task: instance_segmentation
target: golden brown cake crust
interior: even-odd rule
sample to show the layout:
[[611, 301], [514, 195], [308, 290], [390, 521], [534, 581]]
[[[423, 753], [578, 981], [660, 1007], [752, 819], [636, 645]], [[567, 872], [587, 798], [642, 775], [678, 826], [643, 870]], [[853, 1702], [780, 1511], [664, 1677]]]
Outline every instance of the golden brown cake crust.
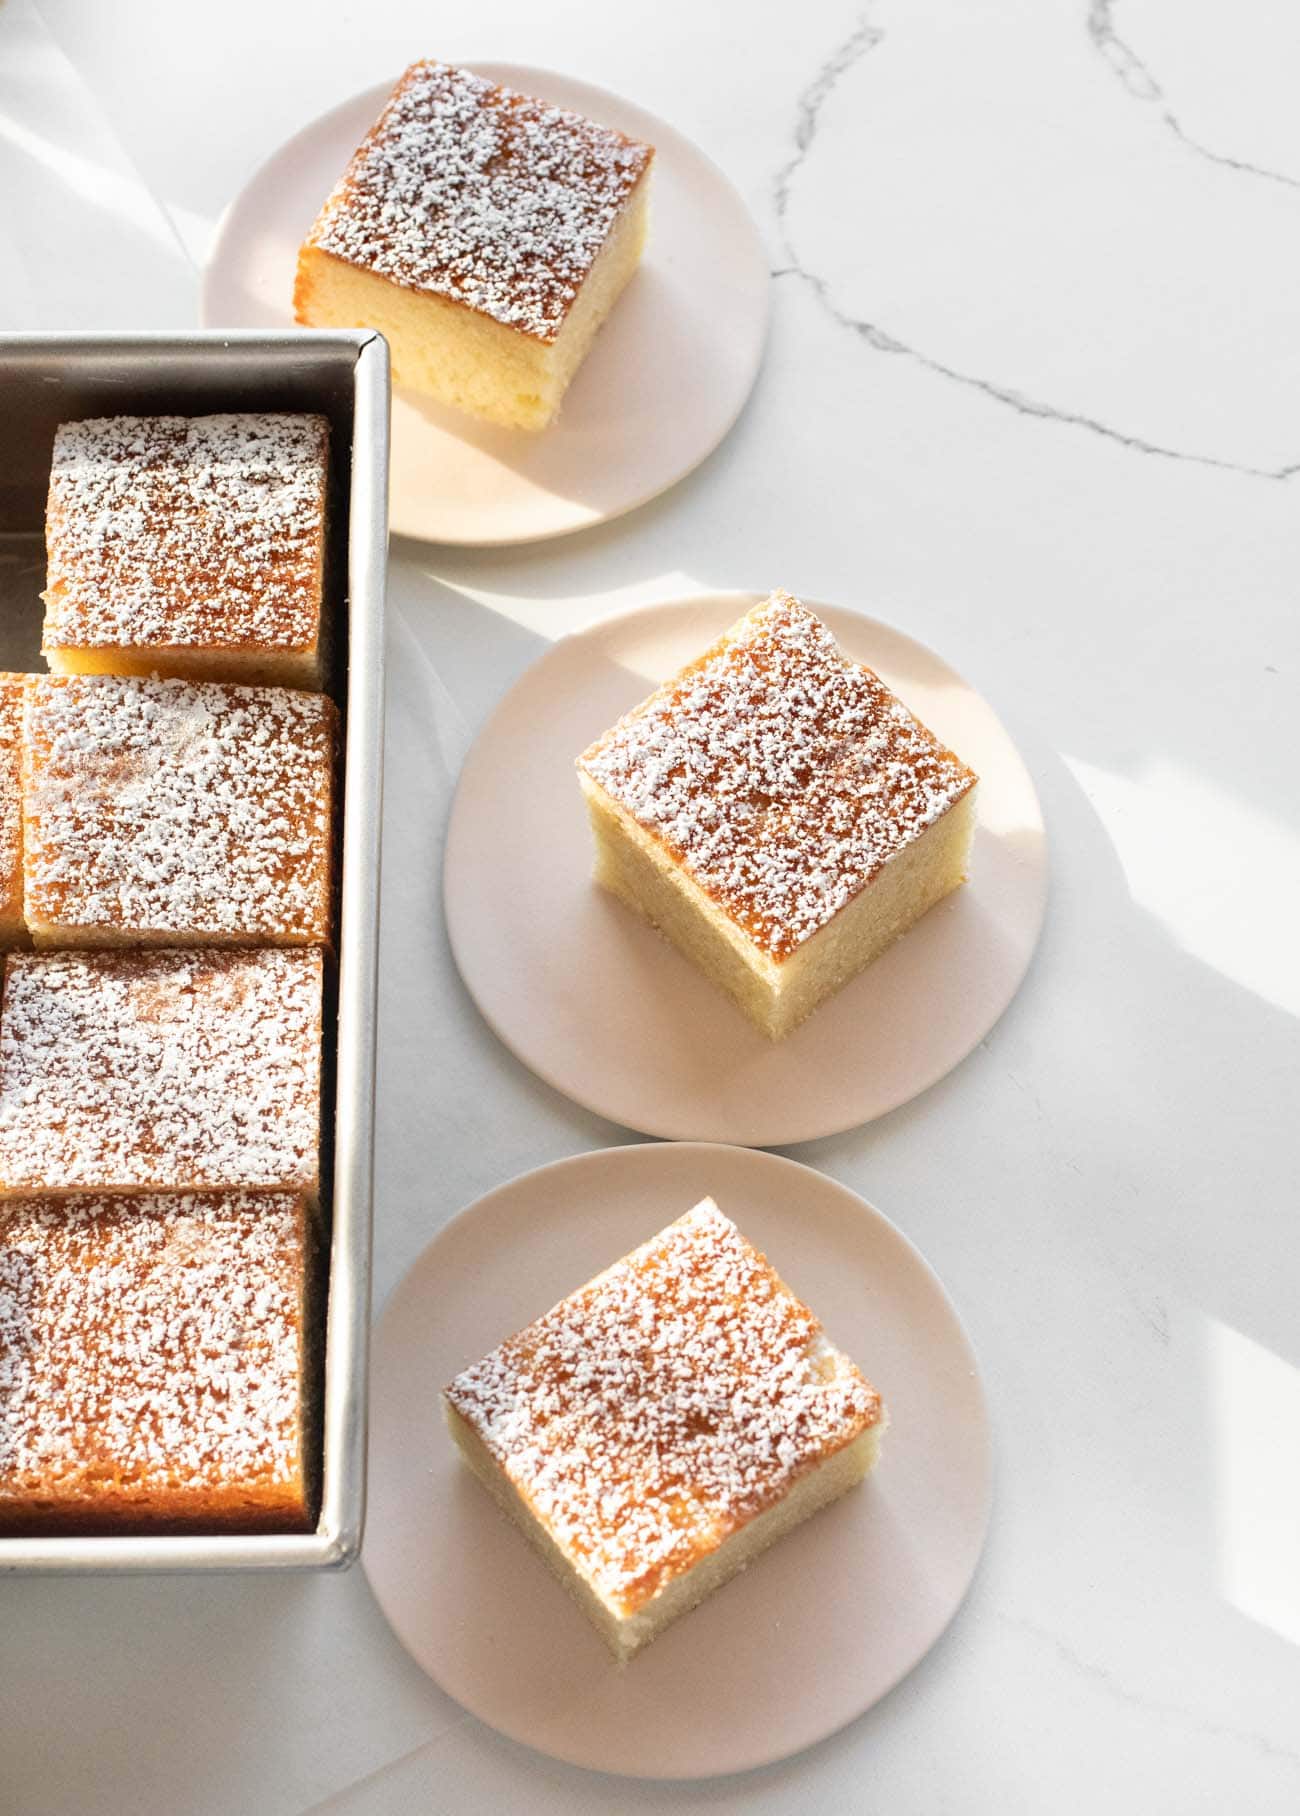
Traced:
[[693, 663], [664, 684], [581, 755], [578, 767], [654, 837], [757, 946], [779, 962], [825, 925], [901, 850], [975, 786], [976, 775], [912, 716], [872, 670], [843, 657], [830, 632], [801, 602], [778, 590]]
[[650, 166], [653, 148], [585, 118], [434, 60], [411, 65], [322, 209], [306, 244], [411, 289], [432, 292], [542, 341], [553, 341], [622, 208]]
[[854, 1440], [882, 1417], [881, 1398], [847, 1358], [827, 1346], [819, 1322], [710, 1200], [704, 1202], [460, 1375], [445, 1389], [448, 1402], [475, 1430], [533, 1514], [605, 1599], [629, 1616], [764, 1510], [780, 1501], [800, 1477]]
[[302, 1200], [286, 1195], [209, 1194], [132, 1199], [23, 1200], [0, 1205], [0, 1532], [182, 1528], [300, 1530], [310, 1522], [310, 1468], [302, 1428], [308, 1332], [303, 1329], [304, 1286], [310, 1264], [309, 1224]]
[[0, 1195], [225, 1188], [316, 1191], [318, 1174], [322, 965], [319, 950], [198, 950], [148, 953], [124, 951], [11, 954], [6, 962], [0, 1025]]
[[319, 415], [229, 414], [198, 417], [116, 417], [65, 423], [56, 432], [47, 509], [47, 583], [43, 650], [132, 647], [281, 652], [312, 651], [319, 644], [329, 424]]
[[53, 944], [61, 931], [97, 930], [131, 944], [131, 936], [154, 935], [176, 944], [223, 940], [324, 944], [329, 940], [331, 797], [337, 710], [324, 695], [288, 690], [96, 676], [32, 678], [28, 693], [24, 788], [26, 908], [29, 921]]
[[0, 673], [0, 933], [15, 937], [21, 933], [23, 910], [21, 770], [24, 703], [27, 677], [21, 674]]

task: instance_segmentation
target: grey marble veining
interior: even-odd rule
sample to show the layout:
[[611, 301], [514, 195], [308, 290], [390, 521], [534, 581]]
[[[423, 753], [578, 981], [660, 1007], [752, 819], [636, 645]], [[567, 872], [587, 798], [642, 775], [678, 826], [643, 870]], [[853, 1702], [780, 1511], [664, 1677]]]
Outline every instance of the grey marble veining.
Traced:
[[[1122, 37], [1116, 23], [1117, 0], [1092, 0], [1087, 16], [1088, 33], [1100, 56], [1106, 61], [1135, 100], [1157, 106], [1164, 123], [1180, 142], [1198, 156], [1231, 171], [1300, 190], [1300, 178], [1222, 153], [1200, 142], [1183, 127], [1170, 105], [1158, 78]], [[1231, 20], [1225, 19], [1225, 29], [1231, 30]]]
[[[943, 378], [979, 392], [1022, 415], [1073, 427], [1110, 440], [1133, 452], [1274, 481], [1287, 481], [1300, 471], [1300, 457], [1271, 467], [1182, 449], [1127, 432], [1092, 415], [1073, 410], [986, 377], [958, 368], [899, 337], [876, 321], [857, 316], [837, 302], [831, 281], [800, 259], [790, 222], [793, 179], [816, 152], [822, 108], [840, 83], [887, 41], [884, 29], [874, 21], [874, 8], [867, 8], [850, 33], [823, 62], [798, 98], [793, 132], [794, 152], [773, 183], [773, 204], [787, 262], [774, 267], [773, 277], [800, 281], [838, 325], [875, 352], [904, 356]], [[1158, 103], [1165, 123], [1187, 149], [1225, 169], [1300, 189], [1300, 181], [1209, 150], [1188, 136], [1166, 104], [1160, 85], [1114, 30], [1114, 0], [1093, 0], [1086, 19], [1087, 33], [1098, 52], [1136, 100]]]

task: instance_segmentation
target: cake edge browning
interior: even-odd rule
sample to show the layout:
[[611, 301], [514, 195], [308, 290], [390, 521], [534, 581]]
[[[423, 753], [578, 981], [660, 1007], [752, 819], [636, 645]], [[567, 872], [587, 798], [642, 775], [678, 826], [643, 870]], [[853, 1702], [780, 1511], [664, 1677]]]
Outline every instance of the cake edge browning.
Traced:
[[465, 1462], [506, 1517], [520, 1531], [560, 1585], [591, 1622], [619, 1664], [624, 1664], [675, 1620], [695, 1608], [779, 1540], [861, 1482], [875, 1469], [890, 1419], [882, 1404], [880, 1419], [819, 1464], [812, 1466], [781, 1500], [746, 1523], [632, 1614], [621, 1614], [602, 1597], [540, 1521], [470, 1423], [456, 1409], [444, 1392], [441, 1398], [444, 1421]]
[[784, 1039], [822, 1004], [905, 935], [927, 912], [966, 881], [979, 784], [968, 790], [914, 840], [897, 852], [874, 878], [781, 962], [748, 938], [745, 928], [715, 902], [666, 846], [581, 770], [578, 778], [587, 804], [595, 848], [594, 881], [673, 945], [711, 983], [726, 994], [770, 1041]]
[[[313, 1207], [320, 1201], [324, 1009], [324, 950], [320, 947], [265, 947], [84, 948], [4, 954], [3, 995], [0, 999], [0, 1200], [223, 1192], [300, 1193]], [[66, 1115], [51, 1121], [42, 1112], [24, 1123], [23, 1106], [43, 1097], [33, 1079], [17, 1088], [32, 1064], [31, 1046], [45, 1063], [45, 1100], [51, 1078], [62, 1085], [60, 1105], [71, 1102], [65, 1068], [91, 1038], [74, 1000], [71, 1010], [57, 996], [66, 985], [89, 994], [94, 975], [101, 972], [128, 992], [133, 983], [147, 994], [157, 973], [170, 983], [169, 1005], [193, 990], [193, 973], [218, 990], [225, 982], [238, 1013], [227, 1018], [227, 1047], [216, 1049], [215, 1061], [230, 1069], [251, 1038], [250, 1019], [277, 1012], [283, 1021], [302, 1010], [301, 1024], [277, 1035], [283, 1084], [298, 1069], [293, 1133], [264, 1127], [245, 1134], [243, 1113], [231, 1103], [219, 1148], [211, 1137], [196, 1155], [192, 1138], [187, 1149], [188, 1173], [181, 1173], [175, 1152], [149, 1151], [140, 1085], [129, 1115], [121, 1098], [131, 1091], [121, 1078], [131, 1066], [151, 1081], [159, 1075], [158, 1054], [122, 1049], [108, 1069], [117, 1083], [92, 1111], [82, 1106], [83, 1127], [68, 1134]], [[114, 1158], [111, 1178], [88, 1172], [85, 1122], [102, 1111], [117, 1118], [117, 1125], [91, 1142], [103, 1173]], [[234, 1161], [225, 1151], [244, 1139], [271, 1177]], [[14, 1033], [16, 979], [29, 974], [38, 980], [20, 1010], [20, 1030]], [[291, 1001], [271, 1005], [270, 977], [278, 972]], [[184, 990], [165, 976], [168, 969], [192, 974]], [[53, 1004], [39, 977], [55, 978]], [[83, 1055], [79, 1075], [98, 1074]], [[263, 1124], [285, 1122], [288, 1111], [278, 1117], [261, 1116]], [[160, 1019], [144, 1006], [136, 1021]], [[269, 981], [259, 990], [255, 973], [267, 972]], [[95, 1030], [112, 1047], [110, 1031]], [[59, 1160], [63, 1176], [51, 1176]]]
[[[319, 411], [234, 412], [70, 417], [56, 428], [46, 503], [47, 578], [40, 649], [52, 673], [158, 674], [251, 684], [321, 686], [327, 642], [326, 568], [332, 459], [330, 421]], [[205, 566], [214, 538], [206, 528], [188, 554], [168, 553], [165, 524], [143, 523], [142, 537], [163, 538], [164, 552], [131, 556], [128, 537], [111, 537], [126, 548], [127, 575], [99, 572], [106, 525], [131, 499], [112, 493], [116, 482], [168, 468], [169, 436], [196, 436], [247, 433], [246, 424], [263, 424], [262, 432], [302, 437], [303, 446], [288, 484], [299, 487], [293, 535], [312, 571], [272, 585], [265, 567], [256, 586], [249, 570], [236, 589], [240, 611], [255, 610], [262, 621], [261, 634], [231, 632], [228, 584], [192, 573], [201, 548]], [[264, 507], [265, 489], [227, 457], [222, 477], [235, 496], [224, 501], [232, 522], [217, 544], [235, 551]], [[130, 563], [145, 573], [145, 596], [156, 630], [148, 635], [138, 623], [125, 634], [119, 608], [105, 610], [104, 595], [131, 591]], [[173, 488], [204, 468], [199, 458], [172, 462]], [[196, 511], [217, 508], [220, 488], [190, 500]], [[187, 632], [178, 643], [164, 640], [180, 616]], [[225, 592], [227, 620], [223, 625], [215, 597]], [[114, 436], [129, 444], [110, 459]]]
[[[334, 885], [332, 846], [341, 722], [333, 699], [313, 691], [153, 677], [33, 675], [26, 677], [22, 757], [22, 911], [37, 950], [71, 947], [155, 948], [331, 946]], [[208, 807], [215, 799], [222, 804], [217, 833]]]
[[725, 920], [751, 952], [750, 965], [761, 973], [784, 965], [814, 938], [828, 930], [886, 870], [891, 862], [977, 788], [979, 776], [917, 718], [869, 666], [846, 657], [826, 631], [844, 668], [867, 675], [897, 706], [909, 728], [923, 737], [935, 759], [951, 770], [955, 782], [940, 813], [872, 867], [861, 871], [846, 898], [811, 925], [795, 934], [779, 926], [769, 935], [746, 918], [740, 906], [744, 897], [711, 886], [701, 877], [688, 852], [673, 843], [596, 769], [600, 759], [622, 735], [643, 722], [659, 708], [670, 709], [691, 680], [751, 637], [773, 612], [793, 608], [825, 632], [819, 618], [795, 596], [778, 589], [746, 611], [701, 654], [655, 688], [600, 735], [574, 761], [585, 793], [598, 799], [612, 819], [627, 817], [662, 855], [665, 866], [675, 869], [713, 912]]
[[[827, 1338], [818, 1318], [710, 1199], [706, 1199], [590, 1280], [454, 1379], [443, 1391], [444, 1417], [467, 1462], [507, 1513], [514, 1517], [620, 1658], [628, 1656], [806, 1516], [857, 1482], [874, 1466], [888, 1418], [880, 1396], [848, 1356]], [[713, 1531], [694, 1534], [689, 1551], [663, 1568], [631, 1573], [621, 1591], [588, 1566], [580, 1547], [568, 1546], [511, 1461], [509, 1446], [494, 1438], [473, 1378], [574, 1306], [591, 1314], [593, 1301], [624, 1273], [646, 1278], [667, 1264], [674, 1239], [688, 1245], [697, 1231], [701, 1242], [720, 1236], [760, 1276], [771, 1297], [803, 1321], [802, 1364], [823, 1381], [848, 1379], [860, 1391], [857, 1411], [788, 1465], [759, 1492], [730, 1507], [710, 1510]]]
[[[13, 1232], [33, 1223], [67, 1277], [59, 1299], [85, 1314], [85, 1330], [100, 1315], [100, 1331], [137, 1293], [144, 1297], [136, 1316], [149, 1326], [140, 1355], [142, 1373], [151, 1369], [150, 1345], [191, 1341], [203, 1307], [190, 1302], [180, 1337], [157, 1320], [178, 1307], [164, 1275], [161, 1304], [152, 1304], [149, 1267], [157, 1252], [145, 1238], [150, 1225], [190, 1241], [205, 1223], [218, 1229], [218, 1251], [229, 1261], [248, 1260], [262, 1243], [268, 1274], [250, 1315], [283, 1318], [280, 1392], [297, 1397], [291, 1432], [260, 1434], [274, 1448], [268, 1466], [219, 1480], [223, 1388], [220, 1374], [198, 1387], [192, 1368], [166, 1365], [167, 1388], [153, 1385], [135, 1407], [132, 1422], [156, 1424], [148, 1461], [122, 1454], [95, 1418], [96, 1402], [107, 1394], [131, 1411], [130, 1387], [111, 1378], [130, 1364], [138, 1339], [123, 1325], [116, 1354], [110, 1342], [60, 1349], [55, 1368], [64, 1383], [53, 1404], [72, 1408], [71, 1437], [27, 1432], [29, 1449], [39, 1445], [43, 1468], [34, 1456], [19, 1468], [0, 1445], [0, 1537], [301, 1533], [313, 1529], [320, 1492], [319, 1396], [320, 1236], [314, 1212], [302, 1194], [217, 1191], [136, 1197], [89, 1194], [70, 1199], [32, 1196], [0, 1203], [0, 1282], [13, 1314], [10, 1329], [0, 1324], [0, 1406], [22, 1376], [23, 1296]], [[213, 1329], [199, 1332], [209, 1367], [225, 1353], [234, 1377], [246, 1339], [242, 1330], [219, 1335], [228, 1290], [223, 1287]], [[104, 1282], [95, 1282], [94, 1238], [101, 1241]], [[247, 1451], [248, 1413], [240, 1411], [241, 1451]], [[262, 1362], [248, 1383], [256, 1392], [266, 1372]], [[218, 1436], [204, 1435], [202, 1419], [217, 1420]], [[21, 1392], [11, 1426], [22, 1432]], [[189, 1273], [187, 1254], [166, 1258]], [[134, 1255], [137, 1273], [124, 1278]], [[274, 1445], [289, 1446], [277, 1460]]]
[[[542, 336], [519, 325], [500, 321], [461, 296], [402, 282], [399, 278], [348, 258], [308, 238], [298, 250], [292, 304], [294, 320], [300, 327], [345, 325], [320, 319], [315, 310], [315, 285], [309, 260], [318, 259], [358, 272], [419, 299], [444, 305], [464, 317], [487, 321], [505, 334], [516, 335], [545, 353], [551, 353], [561, 344], [582, 293], [581, 286], [551, 334]], [[610, 231], [644, 198], [653, 166], [653, 148], [649, 148], [652, 157], [620, 207]], [[588, 270], [588, 278], [594, 272], [601, 256], [599, 251]], [[610, 311], [606, 311], [596, 326], [602, 326]], [[633, 265], [640, 264], [641, 247]], [[621, 285], [613, 300], [623, 293]]]
[[23, 726], [29, 676], [22, 672], [0, 672], [0, 947], [26, 946], [27, 932], [24, 914], [24, 841], [22, 773], [24, 748]]
[[[321, 206], [299, 250], [293, 297], [294, 320], [310, 326], [313, 285], [303, 257], [308, 253], [332, 259], [418, 295], [435, 297], [475, 317], [483, 317], [545, 348], [552, 348], [561, 336], [584, 285], [616, 223], [643, 191], [655, 161], [655, 147], [575, 111], [477, 75], [471, 68], [424, 57], [407, 66]], [[346, 219], [362, 191], [360, 179], [368, 158], [385, 143], [408, 96], [420, 83], [440, 76], [476, 89], [494, 105], [552, 114], [565, 123], [636, 156], [636, 175], [621, 195], [599, 240], [594, 241], [581, 269], [560, 276], [552, 271], [542, 304], [529, 319], [509, 319], [488, 304], [465, 297], [443, 273], [441, 282], [379, 267], [372, 259], [343, 249], [332, 230]], [[426, 228], [423, 239], [427, 248], [432, 237]]]

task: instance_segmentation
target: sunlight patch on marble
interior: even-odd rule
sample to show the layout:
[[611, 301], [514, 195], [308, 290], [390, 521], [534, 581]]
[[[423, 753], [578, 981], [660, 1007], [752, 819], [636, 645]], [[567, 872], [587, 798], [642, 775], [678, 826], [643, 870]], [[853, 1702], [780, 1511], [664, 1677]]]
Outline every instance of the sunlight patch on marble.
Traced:
[[96, 160], [77, 153], [24, 125], [21, 121], [0, 113], [0, 146], [8, 146], [37, 165], [75, 195], [124, 220], [161, 245], [171, 247], [173, 243], [156, 208], [134, 177], [111, 169]]
[[[715, 586], [682, 570], [670, 570], [620, 586], [606, 586], [589, 598], [560, 591], [524, 596], [518, 592], [449, 578], [440, 553], [439, 567], [424, 570], [441, 588], [521, 626], [541, 640], [549, 643], [585, 626], [646, 606], [714, 592]], [[529, 554], [529, 544], [503, 554], [506, 560]], [[503, 578], [518, 584], [518, 579], [508, 572]]]
[[1237, 1610], [1296, 1645], [1300, 1642], [1300, 1368], [1216, 1318], [1207, 1319], [1209, 1390], [1220, 1591]]
[[1066, 755], [1063, 759], [1097, 813], [1113, 845], [1135, 902], [1150, 913], [1188, 954], [1277, 1007], [1300, 1016], [1300, 965], [1297, 961], [1295, 905], [1300, 898], [1300, 834], [1267, 811], [1161, 756], [1149, 761], [1130, 777]]
[[0, 10], [4, 43], [0, 72], [0, 327], [16, 331], [94, 329], [103, 332], [148, 324], [160, 328], [191, 323], [194, 270], [169, 221], [141, 179], [97, 103], [30, 4], [9, 0]]

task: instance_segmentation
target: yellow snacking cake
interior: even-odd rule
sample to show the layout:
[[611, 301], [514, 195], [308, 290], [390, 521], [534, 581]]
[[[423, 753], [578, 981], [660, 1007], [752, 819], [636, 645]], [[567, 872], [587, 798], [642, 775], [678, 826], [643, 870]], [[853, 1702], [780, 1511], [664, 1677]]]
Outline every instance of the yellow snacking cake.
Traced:
[[778, 590], [590, 746], [577, 761], [596, 841], [596, 879], [668, 936], [773, 1039], [790, 1031], [964, 880], [975, 822], [976, 775], [910, 713], [872, 670], [843, 656], [830, 632], [803, 603]]
[[314, 1201], [318, 1190], [321, 1081], [322, 963], [320, 950], [11, 953], [6, 960], [0, 1022], [0, 1197], [233, 1188], [301, 1192]]
[[113, 676], [31, 677], [28, 693], [23, 781], [25, 913], [36, 946], [110, 945], [327, 944], [330, 936], [332, 795], [338, 711], [326, 696], [292, 690]]
[[320, 688], [323, 669], [322, 618], [329, 424], [319, 415], [247, 413], [200, 416], [115, 417], [63, 423], [56, 432], [46, 515], [47, 585], [42, 649], [50, 669], [59, 673], [159, 674]]
[[771, 1267], [709, 1198], [453, 1379], [444, 1392], [444, 1415], [464, 1457], [502, 1508], [514, 1518], [620, 1659], [626, 1659], [798, 1523], [862, 1479], [876, 1462], [886, 1419], [880, 1396]]
[[592, 340], [639, 261], [645, 238], [651, 147], [586, 118], [439, 62], [422, 60], [409, 68], [325, 204], [299, 254], [294, 300], [296, 320], [312, 325], [374, 327], [389, 341], [394, 381], [502, 425], [538, 430], [550, 423]]
[[219, 1194], [143, 1198], [29, 1199], [0, 1204], [0, 1534], [166, 1530], [301, 1531], [312, 1524], [316, 1469], [312, 1230], [307, 1209], [298, 1196]]
[[24, 702], [27, 677], [22, 674], [0, 673], [0, 947], [27, 944], [23, 907], [23, 862], [21, 782]]

